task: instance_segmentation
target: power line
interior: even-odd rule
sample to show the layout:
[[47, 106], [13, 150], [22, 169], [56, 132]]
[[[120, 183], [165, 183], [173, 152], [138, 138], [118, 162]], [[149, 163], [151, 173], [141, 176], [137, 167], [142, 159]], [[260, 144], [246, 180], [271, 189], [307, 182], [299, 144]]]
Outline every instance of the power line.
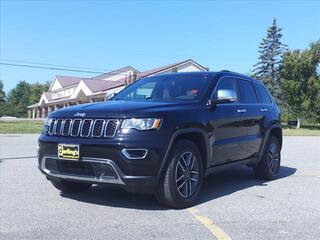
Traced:
[[70, 69], [66, 68], [50, 67], [40, 66], [24, 64], [20, 64], [10, 63], [0, 62], [0, 65], [4, 65], [8, 66], [19, 67], [31, 68], [42, 69], [52, 70], [65, 71], [75, 72], [86, 73], [103, 74], [117, 75], [128, 76], [127, 74], [123, 74], [117, 73], [106, 72], [90, 71], [84, 70]]
[[83, 67], [71, 66], [61, 65], [49, 63], [34, 62], [26, 61], [17, 60], [7, 59], [0, 59], [0, 61], [11, 62], [20, 64], [19, 63], [27, 64], [38, 65], [52, 66], [57, 67], [69, 68], [78, 69], [80, 69], [95, 70], [107, 72], [111, 71], [112, 70], [108, 70], [100, 68]]

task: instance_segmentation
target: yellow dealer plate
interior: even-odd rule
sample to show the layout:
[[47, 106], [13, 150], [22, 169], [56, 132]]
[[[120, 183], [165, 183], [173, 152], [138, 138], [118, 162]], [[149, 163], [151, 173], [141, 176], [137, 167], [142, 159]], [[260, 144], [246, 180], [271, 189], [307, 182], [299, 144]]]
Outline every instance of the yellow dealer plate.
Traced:
[[78, 160], [79, 158], [79, 145], [62, 144], [58, 144], [58, 158], [61, 159], [74, 160]]

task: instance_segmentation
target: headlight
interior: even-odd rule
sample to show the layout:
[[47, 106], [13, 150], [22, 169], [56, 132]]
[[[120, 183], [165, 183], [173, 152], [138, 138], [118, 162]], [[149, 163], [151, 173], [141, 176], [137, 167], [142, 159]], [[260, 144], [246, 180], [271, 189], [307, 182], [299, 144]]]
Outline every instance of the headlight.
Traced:
[[130, 119], [125, 119], [122, 123], [121, 128], [124, 129], [129, 129], [144, 130], [148, 130], [155, 129], [159, 128], [161, 121], [161, 119], [153, 118], [132, 118]]
[[48, 133], [51, 121], [51, 120], [52, 119], [47, 117], [45, 120], [44, 125], [42, 131], [43, 134], [47, 134]]

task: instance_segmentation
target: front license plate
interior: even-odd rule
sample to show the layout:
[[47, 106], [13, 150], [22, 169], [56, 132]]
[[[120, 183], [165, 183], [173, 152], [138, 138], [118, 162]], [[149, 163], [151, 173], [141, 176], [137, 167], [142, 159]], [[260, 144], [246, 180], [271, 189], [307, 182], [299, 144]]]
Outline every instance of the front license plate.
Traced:
[[74, 160], [78, 160], [79, 158], [79, 145], [62, 144], [58, 144], [58, 158], [61, 159]]

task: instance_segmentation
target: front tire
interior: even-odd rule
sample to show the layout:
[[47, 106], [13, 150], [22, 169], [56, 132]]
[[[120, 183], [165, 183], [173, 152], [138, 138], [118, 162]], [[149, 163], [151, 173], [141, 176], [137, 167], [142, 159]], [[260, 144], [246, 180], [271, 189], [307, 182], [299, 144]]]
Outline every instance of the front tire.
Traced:
[[51, 182], [55, 188], [65, 193], [79, 193], [87, 190], [93, 185], [91, 184], [83, 183], [71, 181], [63, 180], [51, 180]]
[[165, 168], [156, 193], [156, 197], [160, 204], [179, 209], [188, 207], [194, 204], [200, 193], [203, 181], [203, 166], [200, 152], [197, 147], [193, 142], [186, 140], [179, 140], [174, 146], [170, 155], [168, 164]]
[[277, 178], [279, 172], [281, 160], [280, 145], [278, 140], [275, 136], [271, 136], [268, 141], [267, 145], [261, 159], [258, 164], [254, 169], [254, 173], [257, 178], [269, 180], [273, 180]]

